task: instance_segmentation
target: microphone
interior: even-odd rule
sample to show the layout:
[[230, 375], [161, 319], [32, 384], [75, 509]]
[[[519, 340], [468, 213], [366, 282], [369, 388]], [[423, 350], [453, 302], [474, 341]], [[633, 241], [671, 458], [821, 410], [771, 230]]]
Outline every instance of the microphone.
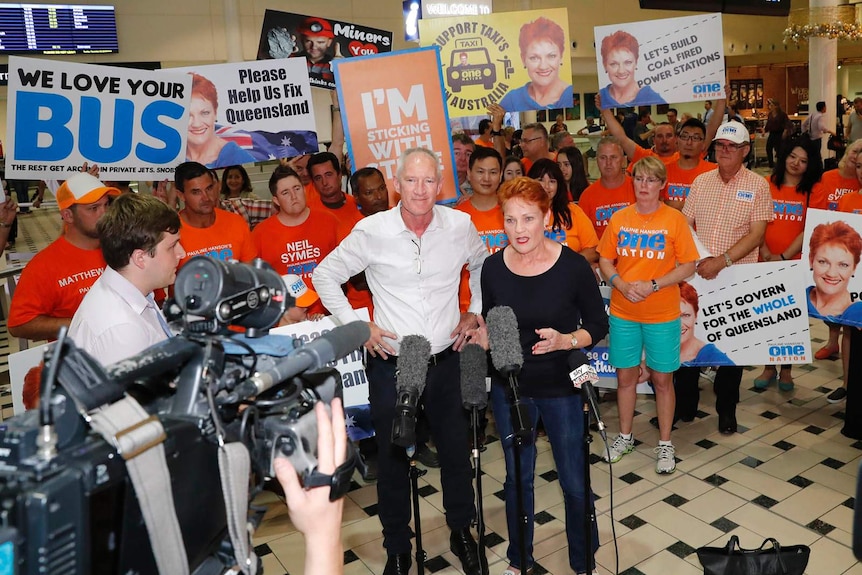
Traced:
[[240, 398], [245, 398], [255, 396], [300, 373], [320, 368], [347, 355], [363, 345], [370, 337], [370, 329], [367, 323], [362, 321], [355, 321], [348, 324], [337, 327], [304, 345], [279, 361], [272, 367], [254, 375], [238, 386], [236, 392]]
[[492, 362], [495, 368], [502, 374], [509, 377], [519, 373], [524, 361], [523, 352], [521, 345], [517, 319], [511, 307], [505, 306], [496, 306], [488, 312], [486, 319]]
[[496, 370], [508, 378], [512, 403], [510, 408], [513, 430], [513, 434], [519, 442], [525, 443], [532, 439], [533, 425], [527, 407], [519, 399], [517, 376], [523, 365], [524, 359], [521, 345], [517, 319], [511, 307], [505, 306], [496, 306], [488, 312], [486, 320], [492, 363]]
[[397, 359], [396, 384], [396, 401], [391, 438], [392, 444], [402, 447], [407, 448], [409, 452], [414, 449], [416, 442], [416, 412], [419, 399], [425, 388], [428, 365], [431, 352], [430, 342], [421, 335], [408, 335], [403, 338], [400, 347], [400, 351]]
[[487, 407], [487, 394], [485, 381], [487, 374], [487, 353], [482, 347], [471, 342], [463, 347], [460, 354], [461, 393], [463, 407], [468, 410], [475, 408], [480, 410]]
[[595, 370], [591, 365], [586, 355], [581, 350], [572, 350], [569, 355], [568, 359], [568, 363], [570, 370], [569, 376], [575, 388], [581, 390], [586, 397], [589, 407], [593, 414], [596, 420], [599, 432], [603, 440], [607, 441], [604, 422], [601, 419], [598, 404], [599, 403], [597, 393], [592, 383], [600, 381]]

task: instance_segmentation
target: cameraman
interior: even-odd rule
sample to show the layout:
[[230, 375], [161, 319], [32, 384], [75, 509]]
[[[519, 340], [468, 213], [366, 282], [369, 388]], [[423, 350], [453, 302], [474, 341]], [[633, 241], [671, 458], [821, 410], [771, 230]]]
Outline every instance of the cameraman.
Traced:
[[178, 214], [152, 195], [124, 194], [114, 201], [96, 225], [102, 252], [108, 266], [86, 295], [72, 318], [69, 335], [77, 345], [88, 352], [104, 365], [120, 361], [172, 336], [164, 317], [153, 301], [153, 290], [168, 286], [175, 281], [177, 265], [185, 253], [179, 237], [180, 221]]

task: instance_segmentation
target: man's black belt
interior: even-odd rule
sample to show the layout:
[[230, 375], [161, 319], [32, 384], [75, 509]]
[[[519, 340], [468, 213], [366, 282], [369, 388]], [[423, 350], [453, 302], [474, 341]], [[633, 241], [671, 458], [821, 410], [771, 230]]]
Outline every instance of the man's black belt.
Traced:
[[[442, 363], [452, 355], [457, 353], [451, 346], [435, 354], [430, 354], [428, 362], [429, 366], [435, 366]], [[397, 362], [398, 356], [390, 355], [384, 361], [395, 363]]]

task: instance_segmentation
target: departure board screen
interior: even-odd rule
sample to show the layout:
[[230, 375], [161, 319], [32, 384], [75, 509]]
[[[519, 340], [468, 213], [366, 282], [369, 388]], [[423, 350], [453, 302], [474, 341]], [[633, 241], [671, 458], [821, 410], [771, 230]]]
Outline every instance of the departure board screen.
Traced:
[[36, 53], [50, 55], [115, 53], [119, 51], [114, 6], [49, 4], [22, 4], [0, 3], [0, 53], [13, 54]]

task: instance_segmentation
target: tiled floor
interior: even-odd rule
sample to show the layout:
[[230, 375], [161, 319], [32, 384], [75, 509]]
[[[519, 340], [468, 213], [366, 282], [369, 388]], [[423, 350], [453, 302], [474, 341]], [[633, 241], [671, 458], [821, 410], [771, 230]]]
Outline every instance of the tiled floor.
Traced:
[[[793, 392], [755, 391], [751, 382], [760, 370], [749, 369], [745, 374], [738, 413], [740, 433], [728, 437], [717, 433], [711, 385], [701, 378], [703, 416], [690, 423], [679, 423], [673, 437], [679, 463], [675, 473], [661, 477], [654, 472], [654, 448], [659, 434], [648, 422], [654, 414], [654, 400], [645, 396], [638, 401], [634, 430], [639, 447], [614, 466], [614, 522], [619, 552], [619, 572], [628, 575], [693, 575], [702, 572], [694, 550], [703, 545], [724, 545], [731, 535], [738, 535], [744, 547], [758, 547], [765, 537], [774, 537], [785, 545], [803, 543], [812, 547], [808, 575], [862, 574], [850, 548], [857, 469], [862, 459], [862, 442], [841, 436], [843, 405], [828, 405], [824, 396], [840, 383], [841, 369], [838, 361], [818, 361], [815, 365], [794, 367], [797, 387]], [[536, 485], [537, 523], [535, 541], [536, 573], [570, 574], [564, 532], [562, 494], [558, 486], [549, 444], [540, 438]], [[379, 522], [375, 516], [376, 486], [363, 484], [359, 478], [347, 497], [342, 538], [345, 548], [346, 574], [381, 574], [385, 561]], [[492, 440], [482, 458], [485, 518], [492, 575], [503, 573], [507, 541], [502, 490], [504, 466], [499, 440]], [[443, 518], [439, 471], [432, 469], [420, 481], [422, 488], [421, 516], [424, 545], [429, 556], [426, 573], [459, 574], [458, 562], [448, 549], [448, 529]], [[256, 538], [269, 573], [302, 573], [303, 558], [300, 536], [292, 530], [282, 503], [267, 495], [270, 511]], [[596, 496], [601, 546], [596, 556], [601, 574], [616, 573], [611, 527], [610, 476], [607, 465], [594, 454], [591, 477]], [[617, 429], [616, 405], [602, 402], [603, 418], [612, 431]], [[812, 326], [815, 349], [823, 340], [825, 328], [819, 323]], [[593, 454], [600, 453], [599, 437], [594, 433]]]
[[[694, 549], [705, 544], [722, 545], [735, 533], [745, 547], [757, 547], [765, 537], [775, 537], [785, 545], [803, 543], [811, 546], [810, 575], [862, 574], [850, 548], [857, 469], [862, 459], [862, 443], [840, 435], [844, 405], [828, 405], [824, 396], [840, 384], [841, 368], [839, 361], [818, 361], [814, 365], [794, 367], [797, 388], [788, 394], [773, 388], [758, 393], [751, 387], [758, 370], [746, 370], [738, 413], [741, 432], [730, 437], [717, 434], [711, 386], [702, 378], [702, 416], [691, 423], [680, 423], [673, 436], [679, 463], [674, 475], [656, 476], [653, 451], [659, 435], [647, 420], [655, 413], [652, 399], [644, 396], [638, 403], [634, 431], [640, 446], [613, 467], [613, 524], [611, 520], [610, 476], [607, 465], [594, 456], [590, 477], [596, 494], [601, 546], [596, 557], [601, 575], [615, 572], [615, 555], [610, 526], [615, 528], [619, 552], [619, 573], [654, 575], [693, 575], [701, 572]], [[555, 475], [549, 444], [540, 438], [536, 483], [537, 523], [535, 541], [536, 573], [569, 574], [564, 530], [562, 496]], [[346, 574], [382, 574], [385, 558], [376, 510], [376, 486], [363, 484], [358, 478], [346, 499], [342, 537], [345, 549]], [[292, 527], [283, 504], [269, 494], [260, 498], [271, 507], [255, 538], [268, 575], [302, 574], [303, 554], [300, 536]], [[502, 497], [504, 466], [499, 441], [492, 438], [482, 459], [485, 519], [492, 575], [502, 574], [507, 538]], [[426, 573], [459, 574], [458, 562], [448, 549], [448, 532], [443, 515], [439, 470], [431, 470], [420, 480], [423, 541], [429, 558]], [[47, 244], [59, 231], [59, 218], [55, 210], [21, 217], [22, 233], [18, 249], [37, 249]], [[617, 429], [616, 408], [612, 403], [602, 403], [603, 418], [613, 432]], [[813, 348], [818, 349], [826, 334], [822, 322], [812, 324]], [[17, 348], [0, 326], [0, 355]], [[597, 437], [591, 448], [596, 455], [601, 448]]]

